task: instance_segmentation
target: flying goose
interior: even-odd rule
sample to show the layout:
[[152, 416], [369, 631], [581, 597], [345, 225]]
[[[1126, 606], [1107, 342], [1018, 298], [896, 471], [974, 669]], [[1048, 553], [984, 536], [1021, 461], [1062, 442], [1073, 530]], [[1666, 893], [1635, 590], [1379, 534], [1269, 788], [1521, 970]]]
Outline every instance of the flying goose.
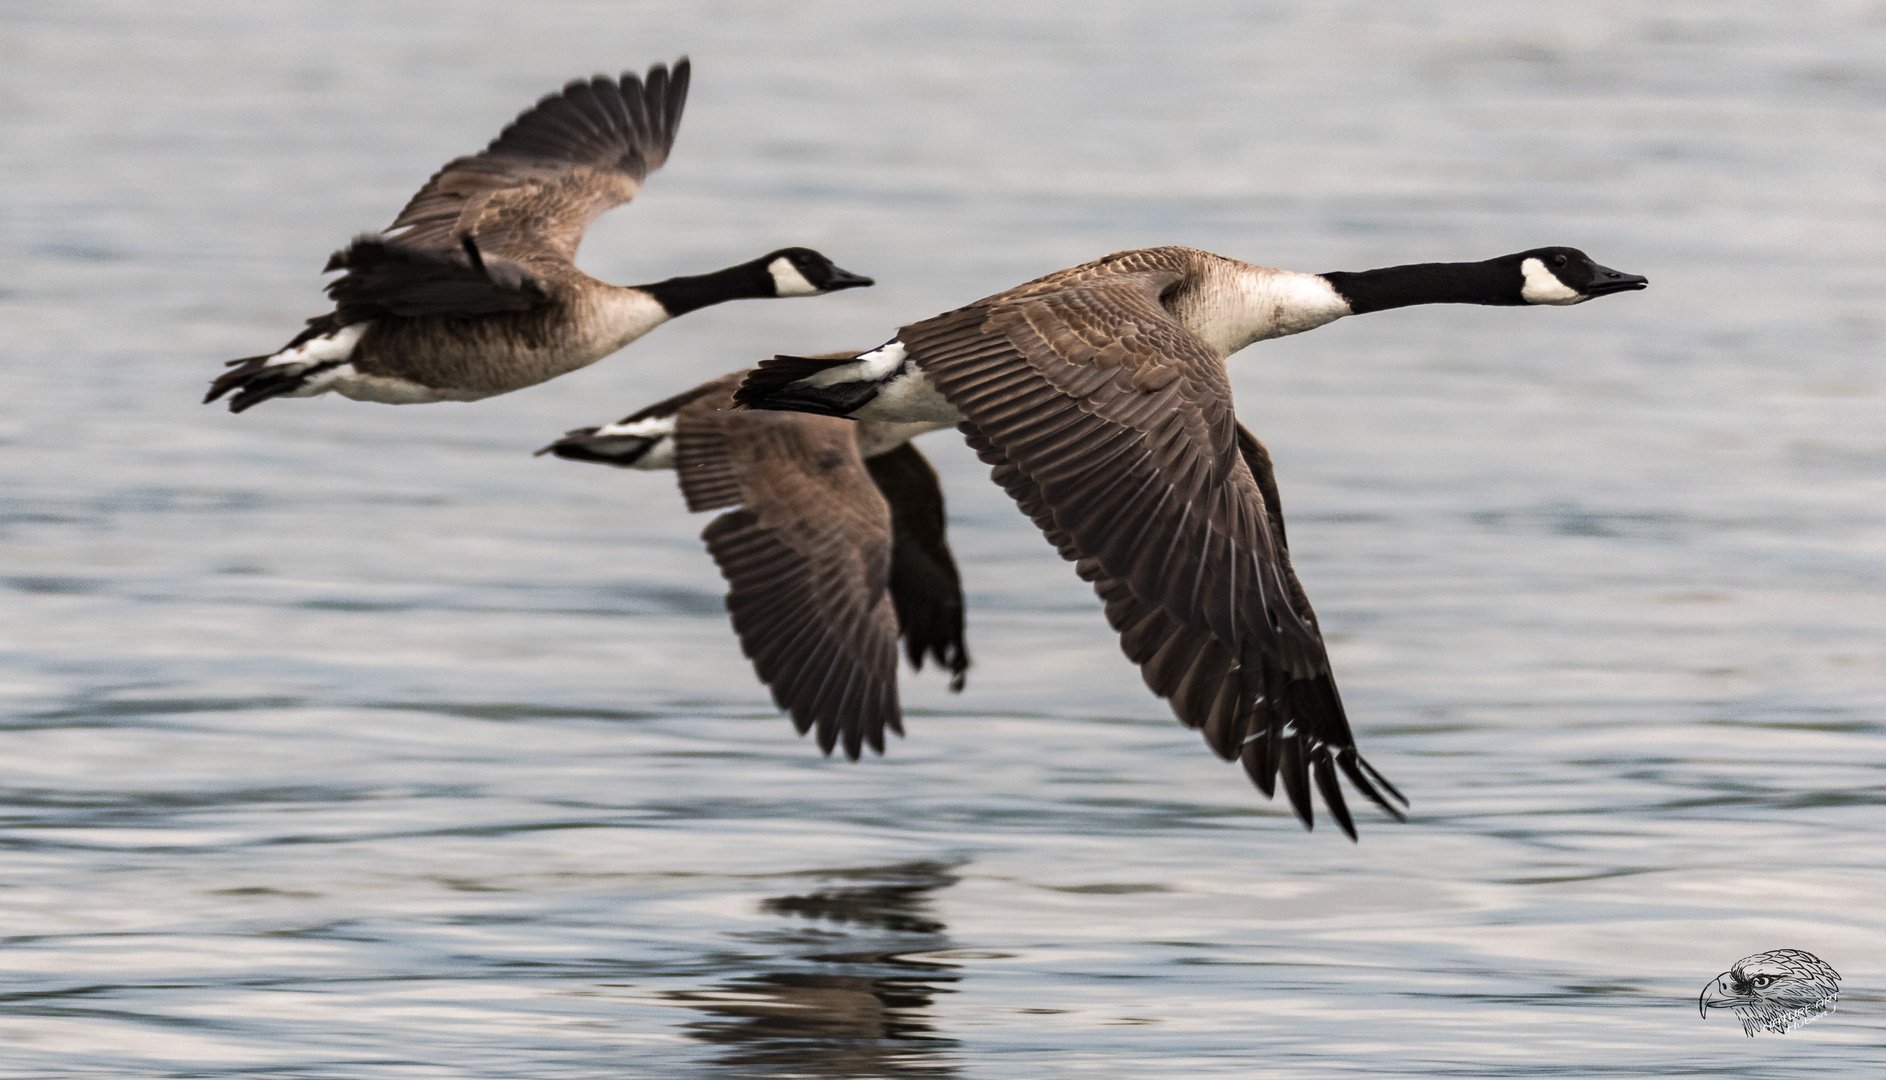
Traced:
[[684, 57], [672, 69], [656, 64], [643, 80], [632, 74], [573, 81], [520, 115], [482, 153], [452, 160], [424, 185], [382, 235], [363, 234], [329, 260], [325, 270], [345, 272], [325, 288], [335, 305], [275, 353], [236, 360], [212, 383], [205, 404], [234, 391], [228, 407], [238, 413], [270, 397], [309, 397], [333, 391], [357, 400], [400, 404], [476, 400], [527, 387], [594, 363], [676, 316], [731, 299], [808, 296], [874, 284], [871, 279], [845, 271], [811, 248], [789, 247], [713, 273], [624, 288], [593, 279], [572, 263], [582, 236], [596, 216], [635, 197], [644, 179], [666, 161], [677, 131], [689, 85], [690, 65]]
[[1420, 264], [1352, 273], [1306, 274], [1253, 265], [1195, 249], [1162, 247], [1118, 253], [1053, 274], [901, 329], [891, 341], [854, 359], [781, 357], [762, 363], [734, 396], [738, 408], [795, 410], [881, 422], [956, 422], [998, 481], [1101, 597], [1125, 652], [1154, 691], [1225, 760], [1237, 759], [1268, 798], [1280, 775], [1290, 803], [1306, 827], [1313, 827], [1312, 782], [1340, 829], [1356, 838], [1337, 773], [1395, 818], [1407, 800], [1357, 753], [1315, 616], [1291, 566], [1271, 460], [1264, 447], [1234, 416], [1225, 358], [1253, 342], [1309, 330], [1347, 315], [1423, 303], [1566, 305], [1647, 286], [1646, 279], [1601, 267], [1575, 248], [1542, 248], [1475, 263]]
[[[952, 673], [951, 689], [961, 691], [967, 666], [961, 581], [946, 539], [943, 499], [935, 472], [909, 439], [947, 423], [852, 423], [802, 413], [725, 411], [748, 368], [726, 375], [601, 427], [577, 429], [537, 453], [642, 470], [676, 470], [689, 511], [737, 507], [710, 522], [702, 536], [731, 588], [727, 602], [744, 652], [802, 735], [816, 726], [819, 746], [828, 755], [839, 742], [853, 760], [865, 745], [882, 754], [886, 729], [903, 735], [896, 683], [898, 637], [902, 635], [910, 664], [920, 670], [927, 655]], [[856, 350], [829, 359], [851, 360]]]

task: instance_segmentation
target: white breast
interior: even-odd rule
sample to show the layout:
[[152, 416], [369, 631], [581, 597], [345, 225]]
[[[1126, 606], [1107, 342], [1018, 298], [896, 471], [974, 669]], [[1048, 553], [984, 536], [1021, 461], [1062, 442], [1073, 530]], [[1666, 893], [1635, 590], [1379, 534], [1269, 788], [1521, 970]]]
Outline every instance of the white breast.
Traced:
[[1334, 287], [1321, 276], [1225, 261], [1221, 268], [1208, 272], [1200, 286], [1188, 294], [1177, 314], [1186, 325], [1225, 357], [1256, 341], [1299, 333], [1316, 328], [1352, 313]]
[[653, 297], [636, 288], [609, 289], [591, 302], [590, 317], [587, 321], [593, 329], [594, 347], [601, 350], [593, 359], [609, 354], [646, 334], [672, 317]]

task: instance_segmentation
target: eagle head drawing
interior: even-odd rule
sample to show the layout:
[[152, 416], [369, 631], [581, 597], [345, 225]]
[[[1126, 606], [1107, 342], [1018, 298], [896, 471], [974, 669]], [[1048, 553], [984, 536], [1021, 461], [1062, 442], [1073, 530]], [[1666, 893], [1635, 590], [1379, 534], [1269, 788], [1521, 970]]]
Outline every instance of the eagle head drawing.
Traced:
[[1746, 957], [1712, 980], [1698, 997], [1699, 1010], [1706, 1020], [1710, 1008], [1728, 1008], [1734, 1010], [1748, 1036], [1764, 1031], [1781, 1034], [1833, 1012], [1840, 976], [1832, 967], [1811, 953], [1794, 949], [1777, 949]]

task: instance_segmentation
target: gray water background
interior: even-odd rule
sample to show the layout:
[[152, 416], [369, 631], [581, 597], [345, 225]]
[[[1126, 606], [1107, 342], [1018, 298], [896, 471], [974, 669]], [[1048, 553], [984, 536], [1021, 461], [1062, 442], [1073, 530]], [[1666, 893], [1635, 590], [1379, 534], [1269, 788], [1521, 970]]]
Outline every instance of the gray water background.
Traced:
[[[0, 1044], [4, 1077], [1875, 1077], [1885, 1063], [1886, 326], [1886, 6], [1875, 2], [946, 3], [68, 3], [0, 3]], [[976, 663], [961, 697], [931, 671], [903, 680], [910, 735], [880, 760], [826, 762], [775, 713], [733, 643], [714, 570], [670, 480], [529, 457], [531, 449], [764, 355], [874, 345], [898, 325], [1103, 252], [1160, 242], [1312, 271], [1486, 256], [1557, 242], [1653, 280], [1649, 291], [1558, 311], [1430, 307], [1366, 317], [1254, 348], [1231, 361], [1240, 414], [1274, 451], [1298, 567], [1317, 606], [1364, 752], [1414, 799], [1407, 825], [1364, 812], [1359, 846], [1324, 827], [1308, 836], [1145, 692], [1090, 596], [949, 432], [923, 440], [946, 480]], [[382, 227], [420, 181], [566, 79], [687, 54], [697, 71], [671, 164], [590, 234], [581, 263], [607, 280], [647, 281], [807, 243], [882, 284], [820, 300], [739, 303], [690, 316], [588, 370], [490, 402], [395, 408], [336, 399], [272, 402], [238, 417], [196, 403], [221, 361], [277, 347], [320, 304], [321, 261], [353, 232]], [[1746, 1039], [1729, 1017], [1697, 1018], [1695, 992], [1740, 955], [1782, 946], [1816, 951], [1847, 977], [1838, 1014], [1784, 1038]]]

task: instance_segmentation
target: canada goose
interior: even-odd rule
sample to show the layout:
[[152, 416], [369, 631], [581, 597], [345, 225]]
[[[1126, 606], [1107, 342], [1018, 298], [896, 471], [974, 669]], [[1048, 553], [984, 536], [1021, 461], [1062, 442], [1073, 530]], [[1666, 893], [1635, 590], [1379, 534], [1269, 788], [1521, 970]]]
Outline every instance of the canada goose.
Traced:
[[235, 390], [228, 407], [237, 413], [273, 396], [308, 397], [333, 391], [357, 400], [400, 404], [476, 400], [527, 387], [594, 363], [678, 315], [731, 299], [807, 296], [874, 284], [807, 248], [789, 247], [713, 273], [630, 287], [613, 286], [579, 271], [572, 261], [584, 233], [596, 216], [635, 197], [645, 177], [665, 163], [677, 131], [689, 85], [690, 65], [684, 57], [670, 70], [658, 63], [641, 80], [632, 74], [572, 82], [517, 117], [483, 152], [451, 161], [425, 184], [382, 235], [364, 234], [330, 258], [325, 270], [346, 272], [325, 288], [336, 304], [275, 353], [236, 360], [212, 383], [205, 404]]
[[1224, 358], [1255, 341], [1309, 330], [1346, 315], [1422, 303], [1567, 304], [1647, 286], [1646, 279], [1600, 267], [1574, 248], [1542, 248], [1477, 263], [1427, 264], [1319, 276], [1256, 266], [1194, 249], [1163, 247], [1122, 252], [1056, 273], [904, 328], [889, 342], [852, 360], [779, 357], [761, 364], [734, 396], [738, 408], [798, 410], [878, 421], [957, 421], [998, 482], [1096, 589], [1125, 650], [1153, 690], [1224, 759], [1239, 759], [1258, 788], [1271, 797], [1279, 774], [1295, 813], [1312, 827], [1311, 782], [1346, 835], [1356, 837], [1336, 771], [1393, 817], [1404, 797], [1358, 755], [1314, 614], [1291, 567], [1271, 462], [1264, 446], [1235, 419]]
[[[908, 439], [948, 423], [858, 424], [800, 413], [727, 412], [747, 368], [726, 375], [602, 427], [577, 429], [537, 452], [635, 469], [676, 471], [690, 511], [739, 506], [710, 523], [702, 536], [731, 588], [727, 602], [744, 652], [801, 734], [816, 726], [818, 744], [828, 755], [839, 741], [854, 760], [864, 744], [881, 753], [886, 729], [903, 735], [896, 683], [898, 636], [902, 635], [912, 667], [921, 669], [927, 655], [952, 673], [951, 690], [961, 691], [967, 666], [961, 583], [945, 534], [943, 499], [934, 469]], [[854, 359], [856, 351], [830, 358]]]

